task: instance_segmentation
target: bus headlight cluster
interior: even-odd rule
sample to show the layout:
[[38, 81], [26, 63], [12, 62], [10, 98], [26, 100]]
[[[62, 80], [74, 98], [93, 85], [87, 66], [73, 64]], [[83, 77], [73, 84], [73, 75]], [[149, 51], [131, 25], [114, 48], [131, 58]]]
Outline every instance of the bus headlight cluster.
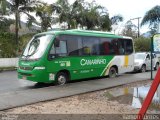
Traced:
[[40, 67], [34, 67], [35, 70], [44, 70], [46, 68], [42, 66]]

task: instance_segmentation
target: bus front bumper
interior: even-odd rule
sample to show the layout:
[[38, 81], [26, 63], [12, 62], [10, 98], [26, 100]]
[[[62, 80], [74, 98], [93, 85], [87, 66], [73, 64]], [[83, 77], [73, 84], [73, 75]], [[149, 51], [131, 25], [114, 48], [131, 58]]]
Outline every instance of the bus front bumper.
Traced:
[[47, 70], [34, 70], [34, 69], [30, 71], [22, 70], [18, 69], [18, 79], [27, 80], [35, 82], [47, 83], [51, 83], [55, 81], [53, 80], [49, 80], [49, 74], [45, 71]]

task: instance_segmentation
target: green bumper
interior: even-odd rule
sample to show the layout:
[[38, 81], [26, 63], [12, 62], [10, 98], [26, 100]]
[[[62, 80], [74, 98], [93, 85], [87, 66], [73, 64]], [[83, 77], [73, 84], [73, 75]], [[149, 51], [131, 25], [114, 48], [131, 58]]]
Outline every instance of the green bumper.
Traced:
[[46, 72], [46, 70], [35, 70], [29, 71], [18, 69], [17, 73], [18, 71], [18, 79], [27, 80], [35, 82], [50, 83], [54, 82], [54, 80], [50, 81], [49, 78], [49, 73]]

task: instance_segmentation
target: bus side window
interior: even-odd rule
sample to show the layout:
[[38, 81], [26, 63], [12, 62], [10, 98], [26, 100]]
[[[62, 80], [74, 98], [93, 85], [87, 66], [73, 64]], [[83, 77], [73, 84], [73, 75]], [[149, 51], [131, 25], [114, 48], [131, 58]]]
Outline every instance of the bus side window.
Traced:
[[83, 55], [99, 55], [100, 53], [100, 51], [99, 48], [100, 50], [99, 45], [99, 38], [95, 37], [83, 37]]
[[117, 54], [117, 40], [110, 38], [101, 38], [100, 41], [101, 45], [100, 50], [100, 54], [103, 55], [112, 55]]
[[113, 44], [114, 53], [112, 54], [119, 55], [118, 40], [119, 39], [112, 39], [112, 46]]
[[56, 57], [55, 46], [59, 46], [58, 45], [56, 38], [55, 37], [54, 43], [53, 43], [49, 52], [48, 58], [51, 60]]
[[67, 54], [67, 45], [66, 41], [64, 41], [60, 40], [59, 43], [59, 47], [55, 47], [56, 55], [61, 56], [66, 56]]
[[103, 42], [102, 44], [102, 48], [103, 48], [101, 52], [102, 55], [108, 55], [110, 53], [111, 49], [109, 49], [110, 47], [109, 48], [110, 44], [110, 43], [106, 41], [107, 42]]
[[55, 54], [55, 48], [53, 44], [50, 51], [50, 54]]
[[124, 55], [125, 53], [125, 45], [124, 41], [125, 43], [124, 39], [119, 39], [119, 46], [118, 44], [119, 48], [119, 55]]
[[119, 54], [122, 55], [128, 55], [132, 53], [133, 51], [133, 49], [132, 40], [128, 39], [119, 39], [119, 46], [118, 44], [119, 48]]
[[66, 39], [67, 43], [68, 55], [71, 56], [78, 56], [82, 54], [82, 38], [80, 36], [68, 35], [66, 37], [67, 41]]
[[55, 41], [51, 48], [49, 52], [49, 59], [52, 59], [56, 57], [62, 56], [66, 56], [67, 54], [67, 49], [66, 45], [67, 47], [66, 41], [59, 40], [58, 43], [55, 38]]
[[125, 42], [125, 46], [126, 50], [125, 48], [125, 54], [128, 55], [132, 53], [133, 53], [133, 49], [132, 40], [128, 39], [126, 39]]

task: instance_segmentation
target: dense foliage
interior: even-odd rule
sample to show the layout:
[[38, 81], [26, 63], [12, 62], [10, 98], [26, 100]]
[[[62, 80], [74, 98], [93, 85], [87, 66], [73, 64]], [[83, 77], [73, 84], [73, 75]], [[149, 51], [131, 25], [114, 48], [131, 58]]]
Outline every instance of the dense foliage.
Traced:
[[5, 33], [0, 33], [0, 57], [8, 58], [11, 57], [15, 57], [16, 55], [16, 53], [17, 49], [15, 41], [15, 34], [4, 32]]
[[148, 24], [149, 24], [149, 27], [151, 31], [151, 34], [155, 34], [158, 30], [159, 25], [160, 21], [160, 5], [158, 5], [154, 7], [148, 11], [146, 13], [142, 20], [141, 25], [142, 26]]
[[[119, 22], [123, 21], [123, 17], [121, 15], [109, 16], [107, 8], [98, 4], [94, 0], [91, 2], [87, 2], [87, 0], [75, 0], [71, 5], [68, 0], [57, 0], [57, 3], [48, 4], [39, 0], [0, 0], [0, 53], [0, 57], [13, 57], [17, 56], [21, 52], [28, 41], [34, 34], [30, 34], [19, 36], [18, 32], [21, 27], [20, 21], [21, 19], [21, 14], [28, 16], [27, 20], [27, 24], [28, 28], [33, 27], [33, 23], [41, 27], [41, 31], [47, 31], [48, 29], [52, 29], [53, 25], [57, 24], [63, 29], [76, 29], [78, 28], [91, 30], [112, 31], [112, 25], [118, 25]], [[137, 38], [137, 27], [129, 21], [125, 25], [124, 29], [122, 31], [122, 35], [129, 36], [135, 39], [135, 47], [136, 51], [149, 51], [150, 47], [150, 39], [144, 38], [143, 37]], [[151, 34], [154, 34], [158, 28], [157, 27], [160, 21], [160, 6], [157, 5], [150, 10], [146, 12], [141, 24], [142, 26], [149, 23], [151, 31]], [[9, 33], [11, 24], [15, 26], [15, 34]], [[14, 14], [14, 20], [11, 20], [5, 17], [9, 16]], [[31, 15], [34, 15], [30, 13], [35, 13], [36, 17]]]
[[151, 38], [148, 38], [141, 37], [137, 38], [134, 40], [135, 50], [137, 52], [141, 52], [150, 51], [151, 43]]
[[9, 32], [10, 30], [10, 25], [14, 23], [14, 20], [11, 19], [1, 18], [0, 23], [0, 32]]

